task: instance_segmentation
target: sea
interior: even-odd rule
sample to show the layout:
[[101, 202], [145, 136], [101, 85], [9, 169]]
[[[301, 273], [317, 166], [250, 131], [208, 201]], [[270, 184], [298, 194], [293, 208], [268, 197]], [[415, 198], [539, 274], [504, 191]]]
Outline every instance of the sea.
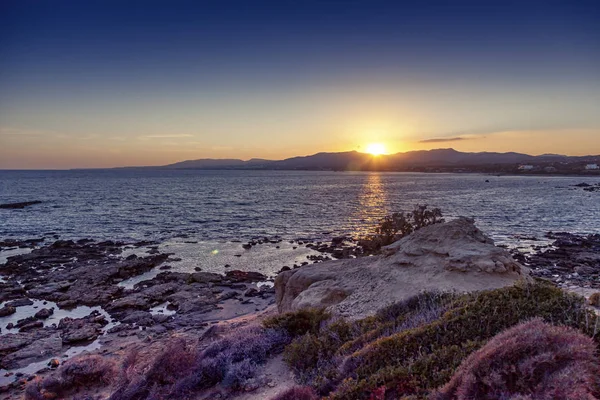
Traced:
[[[367, 172], [190, 170], [144, 169], [110, 169], [104, 170], [32, 171], [0, 171], [0, 203], [39, 200], [43, 203], [20, 209], [0, 209], [0, 238], [94, 239], [131, 241], [148, 240], [159, 242], [162, 250], [172, 252], [183, 259], [178, 269], [185, 271], [199, 265], [209, 271], [222, 272], [225, 266], [274, 274], [283, 266], [306, 260], [309, 250], [288, 242], [292, 240], [325, 240], [344, 235], [357, 238], [372, 233], [381, 218], [393, 212], [412, 210], [418, 203], [440, 208], [447, 220], [461, 215], [474, 218], [477, 226], [499, 244], [514, 247], [544, 240], [547, 231], [566, 231], [576, 233], [600, 233], [600, 192], [589, 192], [573, 185], [584, 182], [595, 184], [600, 182], [600, 177], [546, 176], [502, 176], [475, 174], [391, 173]], [[243, 251], [240, 243], [258, 237], [279, 237], [285, 240], [280, 246], [256, 246], [251, 252]]]

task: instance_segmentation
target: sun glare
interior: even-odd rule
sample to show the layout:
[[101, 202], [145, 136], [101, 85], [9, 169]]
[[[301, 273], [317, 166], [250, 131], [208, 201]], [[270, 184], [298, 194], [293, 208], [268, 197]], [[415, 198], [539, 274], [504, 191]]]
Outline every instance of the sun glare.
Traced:
[[381, 155], [386, 153], [386, 149], [384, 145], [380, 143], [372, 143], [366, 146], [366, 152], [375, 156]]

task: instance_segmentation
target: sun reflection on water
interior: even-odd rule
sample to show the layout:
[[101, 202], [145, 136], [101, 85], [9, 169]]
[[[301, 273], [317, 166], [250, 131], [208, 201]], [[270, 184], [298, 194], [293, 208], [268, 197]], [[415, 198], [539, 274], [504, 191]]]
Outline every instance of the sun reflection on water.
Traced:
[[358, 201], [356, 209], [351, 222], [354, 226], [356, 232], [356, 236], [362, 236], [373, 232], [374, 227], [386, 213], [388, 201], [388, 195], [380, 173], [371, 173], [366, 175], [361, 189], [358, 195]]

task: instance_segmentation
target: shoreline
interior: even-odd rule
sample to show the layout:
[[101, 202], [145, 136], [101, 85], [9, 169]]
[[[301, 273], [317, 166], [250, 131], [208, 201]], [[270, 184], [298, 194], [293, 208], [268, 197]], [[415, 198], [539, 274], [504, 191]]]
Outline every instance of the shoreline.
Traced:
[[[34, 250], [30, 253], [13, 254], [6, 264], [0, 264], [1, 288], [0, 311], [12, 306], [17, 320], [24, 320], [15, 328], [6, 330], [6, 317], [0, 317], [0, 337], [11, 337], [11, 345], [0, 347], [2, 362], [1, 391], [17, 396], [26, 381], [53, 371], [46, 363], [51, 360], [54, 367], [83, 352], [122, 357], [129, 348], [167, 341], [174, 336], [202, 337], [214, 327], [240, 320], [250, 320], [275, 313], [275, 289], [266, 283], [274, 278], [254, 271], [229, 270], [222, 274], [204, 271], [181, 272], [164, 267], [178, 263], [173, 255], [160, 251], [156, 243], [144, 242], [130, 243], [81, 239], [77, 241], [57, 241], [42, 245], [37, 241], [8, 242], [12, 249]], [[589, 295], [600, 288], [600, 277], [594, 269], [585, 268], [588, 263], [600, 262], [600, 234], [585, 236], [566, 233], [550, 233], [547, 239], [553, 243], [545, 244], [536, 238], [524, 238], [540, 245], [531, 248], [532, 253], [523, 253], [517, 248], [512, 249], [513, 257], [532, 269], [532, 275], [551, 281], [564, 289]], [[347, 238], [336, 238], [330, 243], [294, 242], [295, 246], [307, 249], [321, 248], [320, 258], [307, 259], [306, 264], [334, 258], [351, 258], [359, 256], [356, 245]], [[283, 244], [283, 240], [266, 238], [261, 242], [233, 242], [243, 252], [255, 247]], [[29, 314], [53, 308], [55, 315], [48, 323]], [[40, 353], [42, 347], [47, 351], [42, 359], [30, 355]], [[4, 240], [1, 249], [7, 248]], [[144, 275], [153, 271], [153, 276]]]

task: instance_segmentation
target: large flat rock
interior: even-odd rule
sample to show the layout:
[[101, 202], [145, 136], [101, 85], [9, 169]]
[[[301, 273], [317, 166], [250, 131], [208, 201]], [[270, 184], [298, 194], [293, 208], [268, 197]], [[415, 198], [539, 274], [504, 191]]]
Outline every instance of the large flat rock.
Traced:
[[498, 288], [514, 284], [516, 280], [529, 279], [529, 269], [516, 262], [506, 250], [495, 246], [492, 240], [475, 227], [473, 219], [459, 218], [452, 221], [425, 227], [383, 249], [380, 255], [360, 258], [330, 261], [280, 273], [275, 281], [277, 305], [280, 313], [310, 307], [326, 308], [335, 314], [351, 318], [362, 318], [372, 314], [382, 307], [405, 299], [424, 291], [432, 290], [466, 292]]

